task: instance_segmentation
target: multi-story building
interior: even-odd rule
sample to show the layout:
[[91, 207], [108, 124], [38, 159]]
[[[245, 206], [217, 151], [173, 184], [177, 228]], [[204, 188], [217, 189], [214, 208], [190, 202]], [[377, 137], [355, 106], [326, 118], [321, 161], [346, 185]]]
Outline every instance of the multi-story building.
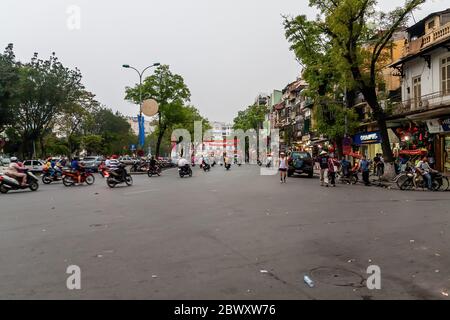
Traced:
[[302, 79], [300, 78], [295, 81], [287, 85], [281, 92], [281, 101], [274, 105], [270, 110], [270, 117], [275, 128], [280, 130], [280, 151], [286, 151], [295, 148], [302, 148], [307, 142], [303, 137], [307, 137], [308, 142], [311, 137], [309, 135], [311, 128], [312, 117], [310, 101], [301, 92], [307, 87], [307, 83]]
[[407, 37], [403, 55], [398, 61], [394, 62], [391, 66], [396, 69], [401, 81], [401, 89], [402, 101], [394, 107], [392, 116], [389, 120], [389, 125], [400, 139], [399, 147], [400, 153], [413, 155], [414, 154], [427, 153], [432, 159], [437, 169], [450, 174], [450, 34], [450, 9], [433, 13], [407, 29]]

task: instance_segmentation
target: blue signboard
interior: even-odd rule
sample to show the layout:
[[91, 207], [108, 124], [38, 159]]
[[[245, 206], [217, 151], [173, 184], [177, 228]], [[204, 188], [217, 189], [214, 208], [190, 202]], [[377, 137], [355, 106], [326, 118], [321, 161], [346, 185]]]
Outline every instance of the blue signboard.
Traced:
[[136, 145], [132, 144], [130, 147], [131, 152], [132, 151], [136, 151]]
[[450, 118], [445, 118], [447, 119], [441, 119], [442, 127], [445, 132], [450, 131]]
[[375, 144], [381, 143], [382, 139], [379, 131], [375, 131], [377, 132], [372, 132], [362, 133], [356, 134], [353, 139], [355, 145]]

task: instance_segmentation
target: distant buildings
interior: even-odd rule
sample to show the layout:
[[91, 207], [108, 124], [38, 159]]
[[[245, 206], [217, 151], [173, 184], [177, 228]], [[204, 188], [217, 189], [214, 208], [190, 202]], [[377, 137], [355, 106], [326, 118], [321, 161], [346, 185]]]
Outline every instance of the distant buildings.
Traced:
[[[138, 136], [139, 134], [139, 127], [138, 118], [136, 117], [127, 117], [126, 119], [128, 123], [129, 123], [134, 134]], [[145, 130], [145, 134], [148, 135], [154, 132], [155, 130], [155, 126], [149, 121], [145, 120], [144, 125]]]
[[203, 144], [203, 153], [210, 154], [208, 155], [214, 154], [217, 156], [222, 156], [224, 151], [231, 154], [235, 151], [235, 145], [234, 140], [230, 140], [228, 137], [232, 136], [233, 129], [233, 125], [222, 122], [210, 122], [211, 130], [210, 128], [209, 134], [205, 133]]

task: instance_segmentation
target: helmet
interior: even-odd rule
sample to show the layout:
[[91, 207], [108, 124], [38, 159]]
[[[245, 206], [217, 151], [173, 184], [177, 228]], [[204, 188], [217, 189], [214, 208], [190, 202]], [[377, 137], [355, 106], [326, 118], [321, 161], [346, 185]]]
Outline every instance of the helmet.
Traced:
[[11, 157], [10, 160], [12, 162], [18, 162], [18, 158], [16, 157]]
[[112, 154], [111, 159], [118, 159], [118, 156], [117, 155], [113, 155]]

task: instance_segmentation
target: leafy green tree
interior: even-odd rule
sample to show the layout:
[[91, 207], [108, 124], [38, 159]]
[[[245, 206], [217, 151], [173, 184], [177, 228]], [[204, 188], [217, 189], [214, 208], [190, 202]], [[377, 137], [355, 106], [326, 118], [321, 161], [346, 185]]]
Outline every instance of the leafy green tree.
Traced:
[[36, 143], [39, 143], [41, 147], [41, 155], [45, 155], [44, 137], [51, 132], [57, 119], [63, 112], [65, 107], [73, 103], [79, 95], [79, 92], [85, 88], [81, 83], [81, 74], [78, 69], [72, 70], [65, 67], [59, 61], [57, 57], [53, 54], [46, 60], [39, 59], [35, 53], [30, 63], [21, 64], [19, 70], [18, 99], [18, 103], [14, 110], [14, 122], [13, 126], [23, 141], [23, 153], [29, 156], [36, 151]]
[[[183, 110], [184, 105], [190, 101], [190, 92], [182, 77], [177, 74], [173, 74], [170, 70], [168, 65], [161, 65], [156, 69], [154, 74], [146, 78], [142, 86], [142, 93], [143, 99], [155, 99], [159, 105], [159, 111], [157, 115], [158, 124], [157, 125], [157, 131], [158, 133], [155, 152], [157, 157], [160, 155], [161, 143], [167, 130], [173, 129], [176, 124], [183, 123], [185, 114]], [[139, 84], [132, 88], [127, 87], [125, 99], [139, 104], [140, 90]]]
[[[314, 111], [315, 119], [315, 128], [319, 133], [324, 134], [332, 141], [336, 143], [338, 147], [338, 153], [342, 153], [342, 140], [345, 134], [353, 134], [359, 124], [355, 111], [351, 109], [355, 94], [355, 89], [349, 79], [351, 73], [346, 73], [337, 66], [334, 60], [334, 54], [331, 40], [327, 38], [319, 24], [315, 21], [309, 21], [303, 14], [294, 18], [285, 17], [284, 25], [286, 33], [286, 37], [291, 44], [291, 49], [295, 54], [297, 58], [304, 68], [302, 76], [308, 82], [308, 87], [305, 91], [305, 96], [312, 99], [315, 103]], [[347, 103], [344, 104], [343, 95]]]
[[104, 150], [104, 146], [103, 143], [104, 141], [102, 136], [98, 135], [87, 135], [82, 138], [82, 145], [83, 147], [86, 151], [88, 155], [94, 155], [103, 154]]
[[77, 93], [79, 94], [77, 99], [65, 107], [62, 113], [58, 118], [56, 123], [59, 132], [66, 137], [68, 151], [67, 155], [71, 156], [80, 150], [81, 143], [81, 137], [83, 134], [83, 127], [88, 123], [93, 123], [93, 115], [99, 112], [100, 106], [99, 102], [95, 100], [94, 94], [84, 90], [82, 90]]
[[15, 93], [17, 89], [18, 79], [19, 81], [18, 70], [15, 61], [15, 56], [13, 50], [13, 45], [9, 44], [6, 48], [4, 53], [0, 55], [0, 132], [3, 132], [6, 126], [12, 123], [13, 119], [13, 104], [16, 96]]
[[[233, 127], [234, 130], [240, 129], [244, 131], [251, 130], [255, 130], [257, 138], [258, 137], [264, 121], [265, 120], [265, 116], [268, 111], [267, 107], [263, 105], [259, 105], [255, 104], [248, 107], [244, 111], [239, 111], [237, 117], [234, 118], [234, 122]], [[256, 139], [257, 145], [257, 159], [259, 159], [259, 138]], [[246, 141], [246, 149], [249, 147]]]
[[383, 53], [388, 46], [394, 33], [398, 28], [406, 25], [409, 15], [422, 4], [425, 0], [407, 0], [404, 6], [387, 13], [380, 13], [375, 10], [377, 0], [310, 0], [310, 5], [317, 8], [319, 12], [317, 20], [307, 22], [314, 25], [317, 29], [321, 30], [320, 39], [328, 42], [331, 47], [332, 61], [345, 75], [350, 74], [348, 78], [354, 88], [361, 92], [371, 109], [373, 118], [377, 121], [382, 140], [382, 147], [385, 160], [392, 164], [394, 159], [390, 144], [386, 122], [387, 114], [380, 104], [377, 94], [380, 67], [385, 57]]

